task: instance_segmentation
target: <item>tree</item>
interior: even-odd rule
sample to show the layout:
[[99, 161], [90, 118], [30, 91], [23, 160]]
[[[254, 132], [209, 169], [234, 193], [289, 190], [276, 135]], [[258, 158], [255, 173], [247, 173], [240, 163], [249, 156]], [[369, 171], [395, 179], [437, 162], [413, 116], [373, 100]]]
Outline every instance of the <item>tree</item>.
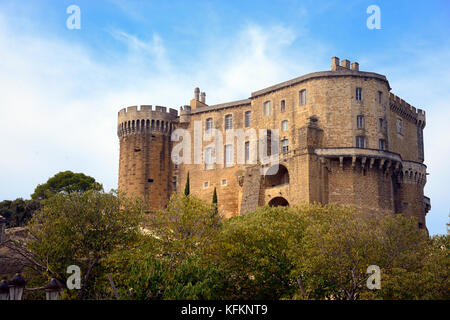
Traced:
[[25, 244], [31, 254], [29, 258], [33, 261], [36, 266], [35, 270], [45, 275], [62, 279], [67, 277], [66, 270], [69, 265], [76, 265], [80, 267], [83, 275], [81, 285], [81, 289], [78, 295], [79, 300], [85, 298], [89, 288], [92, 287], [91, 279], [95, 276], [96, 269], [103, 260], [114, 250], [118, 248], [127, 248], [137, 241], [140, 231], [139, 226], [146, 208], [139, 200], [130, 200], [115, 192], [107, 193], [91, 190], [80, 194], [76, 192], [70, 193], [59, 193], [48, 199], [41, 210], [35, 214], [28, 225], [29, 233], [29, 239]]
[[25, 226], [29, 219], [31, 218], [35, 211], [39, 210], [41, 207], [41, 202], [34, 200], [24, 200], [21, 198], [11, 201], [7, 200], [0, 202], [0, 215], [6, 219], [7, 223], [6, 222], [7, 227], [20, 227]]
[[186, 196], [182, 194], [174, 194], [170, 199], [166, 209], [160, 210], [149, 217], [146, 235], [138, 246], [130, 250], [120, 250], [111, 255], [106, 265], [117, 281], [117, 285], [122, 296], [129, 298], [128, 291], [132, 287], [135, 295], [131, 298], [140, 299], [218, 299], [216, 288], [219, 282], [215, 280], [217, 276], [217, 270], [206, 264], [202, 260], [205, 248], [209, 247], [220, 232], [221, 217], [214, 214], [214, 206], [193, 196]]
[[101, 191], [103, 188], [101, 184], [95, 181], [95, 179], [82, 173], [74, 173], [70, 171], [63, 171], [65, 172], [60, 172], [48, 179], [46, 183], [38, 185], [35, 189], [34, 193], [30, 196], [35, 200], [40, 200], [47, 199], [52, 196], [58, 193], [74, 193], [72, 192], [80, 193], [85, 192], [88, 190], [92, 190]]
[[170, 199], [166, 208], [157, 212], [149, 217], [149, 223], [148, 227], [152, 234], [159, 239], [159, 243], [164, 249], [164, 253], [168, 256], [175, 262], [192, 254], [197, 250], [201, 250], [213, 242], [218, 233], [222, 218], [214, 214], [214, 206], [192, 195], [188, 197], [175, 193]]
[[365, 284], [369, 276], [366, 272], [369, 265], [375, 265], [381, 268], [382, 275], [382, 287], [386, 285], [385, 281], [389, 274], [400, 269], [408, 273], [418, 269], [426, 249], [427, 237], [424, 231], [417, 228], [417, 221], [413, 218], [407, 218], [401, 215], [373, 215], [365, 214], [348, 207], [326, 206], [324, 210], [309, 215], [304, 240], [304, 246], [299, 250], [292, 251], [296, 266], [293, 273], [303, 280], [304, 290], [298, 293], [300, 298], [320, 298], [353, 300], [362, 297], [374, 297]]
[[208, 251], [206, 257], [208, 264], [216, 268], [221, 276], [219, 285], [220, 291], [219, 296], [225, 299], [279, 299], [283, 297], [290, 297], [297, 288], [297, 284], [291, 280], [290, 276], [293, 264], [289, 251], [290, 247], [298, 249], [301, 245], [305, 226], [304, 219], [299, 211], [294, 208], [284, 207], [260, 207], [256, 211], [242, 216], [230, 218], [223, 223], [222, 231]]
[[190, 190], [189, 171], [187, 174], [187, 178], [185, 188], [184, 193], [187, 197], [190, 193]]
[[215, 186], [214, 188], [213, 196], [212, 201], [212, 203], [215, 209], [214, 212], [215, 215], [219, 214], [218, 213], [218, 204], [217, 191]]

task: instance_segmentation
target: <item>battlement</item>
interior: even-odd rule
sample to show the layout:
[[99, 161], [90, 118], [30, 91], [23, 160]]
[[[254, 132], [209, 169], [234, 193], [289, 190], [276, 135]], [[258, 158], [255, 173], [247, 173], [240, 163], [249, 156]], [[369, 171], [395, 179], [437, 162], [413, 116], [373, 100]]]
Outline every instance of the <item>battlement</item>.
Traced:
[[152, 107], [152, 105], [141, 105], [140, 107], [136, 106], [132, 106], [121, 109], [118, 113], [118, 134], [119, 138], [125, 135], [132, 134], [144, 134], [153, 132], [170, 133], [173, 128], [173, 122], [178, 121], [178, 113], [176, 109], [159, 106]]
[[175, 109], [161, 106], [155, 106], [154, 109], [152, 105], [142, 105], [140, 106], [132, 106], [125, 108], [121, 109], [118, 113], [119, 118], [124, 117], [132, 118], [136, 116], [140, 117], [143, 115], [154, 115], [155, 117], [159, 117], [163, 114], [167, 114], [173, 117], [177, 117], [179, 112]]
[[416, 108], [394, 94], [389, 93], [389, 104], [391, 109], [400, 115], [410, 120], [410, 121], [424, 125], [426, 120], [426, 115], [424, 110]]

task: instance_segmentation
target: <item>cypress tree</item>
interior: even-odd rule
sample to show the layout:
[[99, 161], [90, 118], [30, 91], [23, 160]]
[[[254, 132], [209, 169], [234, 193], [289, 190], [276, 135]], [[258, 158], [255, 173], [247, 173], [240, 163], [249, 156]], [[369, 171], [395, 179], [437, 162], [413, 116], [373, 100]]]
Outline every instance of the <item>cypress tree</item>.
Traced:
[[187, 197], [190, 193], [190, 185], [189, 178], [190, 180], [189, 175], [189, 171], [187, 174], [187, 179], [185, 187], [184, 193]]
[[212, 202], [215, 207], [215, 212], [216, 216], [218, 212], [218, 205], [217, 207], [218, 201], [217, 196], [216, 187], [214, 187], [213, 197]]

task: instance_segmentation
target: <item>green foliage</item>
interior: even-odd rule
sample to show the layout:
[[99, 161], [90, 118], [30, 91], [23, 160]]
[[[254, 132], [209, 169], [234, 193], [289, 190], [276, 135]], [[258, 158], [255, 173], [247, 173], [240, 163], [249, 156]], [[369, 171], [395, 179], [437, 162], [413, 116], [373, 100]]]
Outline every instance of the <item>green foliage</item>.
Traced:
[[301, 296], [303, 298], [358, 299], [363, 292], [367, 292], [366, 282], [369, 275], [365, 273], [369, 265], [376, 265], [381, 268], [383, 277], [394, 269], [400, 267], [410, 271], [416, 268], [426, 244], [426, 236], [423, 230], [417, 229], [417, 221], [412, 218], [406, 218], [400, 215], [394, 216], [366, 215], [350, 208], [333, 206], [325, 206], [320, 210], [308, 215], [308, 226], [305, 234], [303, 250], [297, 251], [299, 263], [294, 273], [302, 279], [304, 287]]
[[103, 190], [102, 185], [95, 181], [95, 179], [82, 173], [74, 173], [70, 171], [63, 171], [65, 172], [60, 172], [48, 179], [46, 183], [38, 185], [35, 189], [34, 193], [31, 195], [32, 199], [37, 200], [41, 200], [46, 199], [58, 193], [80, 193], [84, 192], [88, 190], [94, 190], [99, 191]]
[[[446, 299], [450, 296], [449, 263], [450, 240], [448, 235], [428, 238], [424, 230], [418, 229], [416, 219], [399, 215], [364, 214], [351, 208], [333, 205], [307, 204], [295, 207], [260, 207], [254, 212], [224, 220], [217, 213], [217, 200], [210, 203], [182, 193], [173, 195], [165, 209], [151, 214], [141, 223], [146, 208], [140, 201], [127, 199], [120, 195], [95, 191], [82, 193], [59, 193], [45, 201], [43, 209], [37, 212], [29, 223], [30, 239], [27, 244], [42, 275], [65, 279], [67, 266], [73, 264], [80, 265], [84, 276], [83, 289], [78, 298], [106, 299], [114, 297], [107, 275], [111, 274], [122, 299], [392, 299]], [[369, 276], [366, 272], [369, 265], [378, 265], [381, 270], [381, 290], [369, 290], [365, 284]], [[65, 298], [76, 298], [74, 291], [66, 291]]]
[[92, 190], [82, 193], [60, 193], [48, 199], [41, 210], [35, 214], [28, 224], [30, 237], [26, 244], [28, 249], [33, 253], [33, 259], [41, 274], [62, 279], [67, 277], [66, 270], [69, 265], [78, 265], [82, 272], [82, 288], [78, 298], [84, 298], [92, 284], [90, 280], [98, 275], [100, 262], [115, 249], [129, 247], [138, 240], [139, 232], [139, 224], [142, 220], [145, 208], [141, 202], [128, 199], [114, 192], [106, 193]]
[[302, 214], [295, 209], [286, 207], [264, 207], [258, 209], [253, 213], [227, 220], [223, 225], [223, 229], [217, 240], [208, 252], [208, 262], [220, 271], [223, 291], [219, 295], [225, 299], [276, 299], [289, 296], [295, 286], [289, 276], [294, 265], [289, 252], [290, 248], [300, 248], [305, 226]]
[[190, 182], [189, 171], [187, 174], [187, 178], [185, 188], [184, 193], [187, 197], [190, 193]]
[[[114, 275], [123, 299], [211, 299], [218, 297], [213, 295], [217, 291], [216, 270], [208, 266], [201, 260], [204, 251], [214, 240], [220, 231], [221, 219], [218, 215], [213, 215], [214, 207], [193, 196], [187, 196], [180, 194], [175, 194], [171, 198], [166, 209], [160, 211], [149, 217], [148, 226], [148, 235], [144, 236], [140, 245], [131, 250], [120, 250], [111, 255], [106, 263], [107, 267]], [[133, 288], [134, 296], [128, 294], [130, 288]]]
[[7, 227], [20, 227], [25, 226], [28, 221], [32, 217], [33, 213], [41, 208], [40, 202], [35, 200], [24, 200], [21, 198], [11, 201], [7, 200], [0, 202], [0, 215], [6, 219], [6, 223]]
[[[113, 272], [121, 299], [154, 300], [166, 299], [170, 300], [189, 299], [217, 299], [218, 297], [214, 295], [217, 286], [215, 270], [207, 267], [201, 263], [199, 255], [191, 255], [182, 260], [176, 262], [172, 261], [162, 253], [162, 248], [154, 238], [148, 237], [142, 245], [130, 251], [120, 251], [116, 253], [109, 258], [108, 265]], [[131, 287], [134, 294], [130, 295]]]

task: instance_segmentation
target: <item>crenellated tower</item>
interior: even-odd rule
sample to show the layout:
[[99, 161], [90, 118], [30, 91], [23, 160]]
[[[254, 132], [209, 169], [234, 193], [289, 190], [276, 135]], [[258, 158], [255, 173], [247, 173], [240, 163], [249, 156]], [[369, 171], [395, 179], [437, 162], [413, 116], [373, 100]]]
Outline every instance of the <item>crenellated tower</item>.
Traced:
[[143, 105], [139, 107], [134, 106], [118, 111], [118, 136], [120, 141], [119, 190], [127, 193], [127, 195], [143, 197], [149, 203], [151, 208], [155, 210], [164, 208], [173, 190], [172, 167], [170, 158], [171, 144], [170, 137], [178, 115], [177, 110], [159, 106], [153, 109], [151, 105]]

